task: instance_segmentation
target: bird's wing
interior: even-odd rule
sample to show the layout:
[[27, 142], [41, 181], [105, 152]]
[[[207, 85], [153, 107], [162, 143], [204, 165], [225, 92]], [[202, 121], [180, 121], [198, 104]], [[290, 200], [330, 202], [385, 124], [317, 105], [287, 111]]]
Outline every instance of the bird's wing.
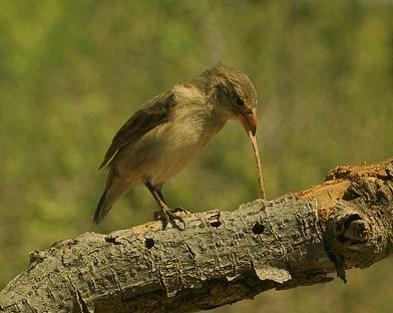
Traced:
[[107, 150], [104, 159], [99, 168], [100, 169], [109, 163], [120, 149], [129, 144], [137, 142], [142, 136], [155, 127], [168, 121], [173, 113], [173, 109], [176, 104], [173, 91], [169, 90], [154, 98], [146, 103], [143, 108], [134, 113], [130, 118], [119, 130], [114, 137], [111, 144]]

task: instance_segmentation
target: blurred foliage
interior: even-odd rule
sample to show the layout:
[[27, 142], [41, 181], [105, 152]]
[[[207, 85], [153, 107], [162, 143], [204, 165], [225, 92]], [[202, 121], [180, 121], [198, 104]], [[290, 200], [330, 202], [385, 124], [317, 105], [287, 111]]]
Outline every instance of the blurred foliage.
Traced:
[[[393, 155], [393, 1], [234, 1], [122, 1], [94, 0], [74, 1], [44, 0], [40, 1], [0, 0], [0, 148], [2, 159], [0, 170], [0, 288], [27, 266], [29, 251], [48, 247], [53, 241], [68, 238], [87, 231], [105, 232], [142, 223], [152, 218], [155, 204], [145, 188], [136, 187], [118, 203], [99, 227], [93, 227], [91, 220], [96, 203], [103, 189], [105, 173], [96, 170], [115, 131], [144, 102], [178, 81], [193, 77], [220, 60], [249, 74], [259, 93], [260, 137], [268, 196], [272, 198], [321, 182], [329, 169], [339, 164], [380, 161]], [[230, 122], [195, 162], [166, 185], [165, 191], [170, 204], [200, 210], [216, 208], [235, 209], [239, 203], [258, 197], [253, 159], [250, 144], [238, 124]], [[247, 301], [217, 309], [213, 312], [328, 312], [334, 307], [334, 312], [392, 312], [393, 302], [390, 295], [392, 259], [388, 259], [369, 270], [349, 272], [349, 283], [345, 286], [338, 281], [320, 286], [304, 287], [283, 292], [268, 292], [257, 297], [256, 301]]]

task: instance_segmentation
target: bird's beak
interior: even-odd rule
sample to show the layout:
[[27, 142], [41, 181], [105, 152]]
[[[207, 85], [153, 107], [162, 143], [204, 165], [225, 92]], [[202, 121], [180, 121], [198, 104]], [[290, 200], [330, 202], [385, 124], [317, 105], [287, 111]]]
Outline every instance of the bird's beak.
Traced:
[[238, 115], [237, 119], [238, 119], [247, 133], [251, 133], [254, 137], [255, 136], [257, 128], [257, 118], [255, 109], [251, 112], [253, 113], [245, 114], [247, 113], [242, 114], [242, 113]]

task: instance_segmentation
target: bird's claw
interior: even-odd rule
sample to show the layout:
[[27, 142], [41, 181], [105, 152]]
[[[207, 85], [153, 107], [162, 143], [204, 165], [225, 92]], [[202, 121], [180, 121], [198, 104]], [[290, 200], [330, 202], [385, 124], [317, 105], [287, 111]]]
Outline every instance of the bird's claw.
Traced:
[[[185, 228], [185, 223], [182, 217], [178, 216], [177, 212], [185, 212], [185, 210], [181, 209], [180, 211], [179, 208], [177, 208], [173, 210], [169, 209], [163, 209], [154, 213], [155, 220], [156, 219], [162, 221], [163, 225], [163, 230], [165, 230], [169, 223], [173, 226], [172, 227], [180, 230], [184, 230]], [[181, 223], [177, 223], [176, 220], [180, 222]], [[182, 223], [182, 226], [178, 225]]]

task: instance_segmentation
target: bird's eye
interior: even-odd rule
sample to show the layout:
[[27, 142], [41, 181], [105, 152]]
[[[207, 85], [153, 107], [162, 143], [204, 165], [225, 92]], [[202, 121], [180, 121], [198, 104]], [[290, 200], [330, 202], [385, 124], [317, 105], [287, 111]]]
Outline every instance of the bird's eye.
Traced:
[[244, 106], [245, 105], [243, 100], [242, 99], [238, 97], [236, 101], [237, 105], [240, 106]]

